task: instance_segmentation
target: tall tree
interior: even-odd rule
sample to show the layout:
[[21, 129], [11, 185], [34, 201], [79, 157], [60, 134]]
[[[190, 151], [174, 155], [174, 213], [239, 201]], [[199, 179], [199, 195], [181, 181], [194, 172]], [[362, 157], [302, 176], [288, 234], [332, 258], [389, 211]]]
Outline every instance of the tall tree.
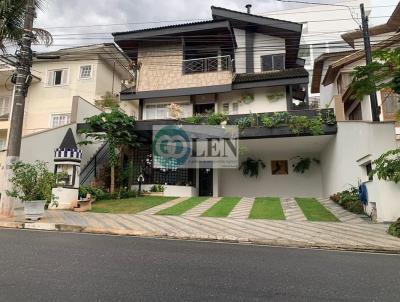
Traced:
[[[24, 32], [24, 25], [25, 17], [29, 0], [0, 0], [0, 50], [4, 53], [6, 50], [6, 43], [14, 44], [18, 43], [22, 39]], [[43, 29], [37, 28], [33, 28], [32, 32], [33, 34], [33, 42], [40, 43], [47, 45], [52, 44], [53, 40], [51, 34], [47, 31]], [[36, 0], [35, 3], [36, 8], [42, 8], [44, 1], [40, 0]]]
[[137, 141], [137, 136], [135, 133], [135, 119], [118, 110], [116, 107], [110, 113], [104, 112], [98, 115], [90, 117], [85, 119], [86, 127], [79, 132], [86, 137], [87, 140], [79, 143], [82, 144], [92, 144], [96, 142], [100, 142], [108, 144], [108, 152], [111, 169], [111, 180], [110, 191], [112, 194], [115, 190], [115, 167], [118, 162], [122, 147], [127, 146], [134, 147], [139, 145]]

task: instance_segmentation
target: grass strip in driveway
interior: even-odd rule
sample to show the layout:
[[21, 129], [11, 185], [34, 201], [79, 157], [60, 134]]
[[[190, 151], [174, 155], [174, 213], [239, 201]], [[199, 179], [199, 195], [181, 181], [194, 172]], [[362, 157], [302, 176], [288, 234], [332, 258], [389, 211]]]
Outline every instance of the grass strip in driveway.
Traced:
[[158, 215], [171, 215], [173, 216], [180, 215], [193, 208], [208, 199], [208, 197], [191, 197], [173, 206], [166, 209], [159, 211], [161, 212], [155, 213]]
[[297, 203], [303, 212], [307, 219], [307, 220], [311, 221], [330, 222], [340, 222], [337, 218], [320, 203], [314, 198], [296, 198]]
[[280, 200], [279, 198], [273, 197], [257, 197], [254, 202], [249, 216], [250, 219], [262, 219], [281, 220], [285, 220], [285, 217]]
[[129, 199], [111, 200], [105, 200], [97, 201], [92, 204], [92, 211], [90, 212], [99, 213], [125, 214], [135, 214], [174, 199], [176, 197], [151, 196], [143, 196]]
[[242, 198], [238, 197], [224, 197], [213, 206], [201, 215], [203, 217], [227, 217], [236, 205], [240, 200]]

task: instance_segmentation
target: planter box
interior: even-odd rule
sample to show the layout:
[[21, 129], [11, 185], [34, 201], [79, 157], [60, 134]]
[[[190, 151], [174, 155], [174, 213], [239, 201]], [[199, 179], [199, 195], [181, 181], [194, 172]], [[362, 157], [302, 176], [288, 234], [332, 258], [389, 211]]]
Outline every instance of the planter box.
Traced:
[[26, 201], [24, 204], [24, 210], [25, 218], [28, 220], [36, 221], [44, 217], [44, 210], [46, 202], [45, 200], [40, 200], [38, 201]]

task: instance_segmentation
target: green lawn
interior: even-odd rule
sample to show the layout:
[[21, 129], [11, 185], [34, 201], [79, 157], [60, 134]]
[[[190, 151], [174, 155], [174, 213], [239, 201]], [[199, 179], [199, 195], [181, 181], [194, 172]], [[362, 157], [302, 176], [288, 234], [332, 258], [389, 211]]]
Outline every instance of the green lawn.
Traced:
[[260, 197], [256, 198], [250, 213], [249, 218], [252, 219], [264, 219], [281, 220], [285, 220], [285, 216], [282, 208], [281, 203], [279, 198], [271, 197]]
[[335, 222], [339, 222], [339, 220], [320, 203], [314, 198], [296, 198], [296, 200], [299, 206], [302, 210], [304, 214], [309, 221]]
[[224, 197], [212, 207], [202, 214], [203, 217], [227, 217], [235, 206], [239, 202], [241, 198], [239, 197]]
[[191, 209], [196, 206], [208, 199], [208, 197], [191, 197], [173, 206], [163, 210], [162, 210], [156, 214], [159, 215], [180, 215]]
[[96, 201], [92, 206], [92, 212], [99, 213], [125, 214], [135, 214], [174, 199], [175, 197], [149, 196], [145, 196], [141, 197], [133, 198], [129, 199], [113, 200], [108, 200]]

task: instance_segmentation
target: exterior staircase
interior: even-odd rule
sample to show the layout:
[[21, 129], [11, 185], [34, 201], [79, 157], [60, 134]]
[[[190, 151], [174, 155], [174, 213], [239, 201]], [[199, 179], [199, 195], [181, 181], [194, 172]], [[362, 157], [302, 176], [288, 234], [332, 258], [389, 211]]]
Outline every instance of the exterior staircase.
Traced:
[[96, 178], [99, 171], [101, 167], [105, 166], [104, 165], [108, 160], [108, 144], [104, 143], [96, 152], [85, 165], [81, 170], [80, 177], [80, 183], [81, 185], [86, 184], [90, 184]]

